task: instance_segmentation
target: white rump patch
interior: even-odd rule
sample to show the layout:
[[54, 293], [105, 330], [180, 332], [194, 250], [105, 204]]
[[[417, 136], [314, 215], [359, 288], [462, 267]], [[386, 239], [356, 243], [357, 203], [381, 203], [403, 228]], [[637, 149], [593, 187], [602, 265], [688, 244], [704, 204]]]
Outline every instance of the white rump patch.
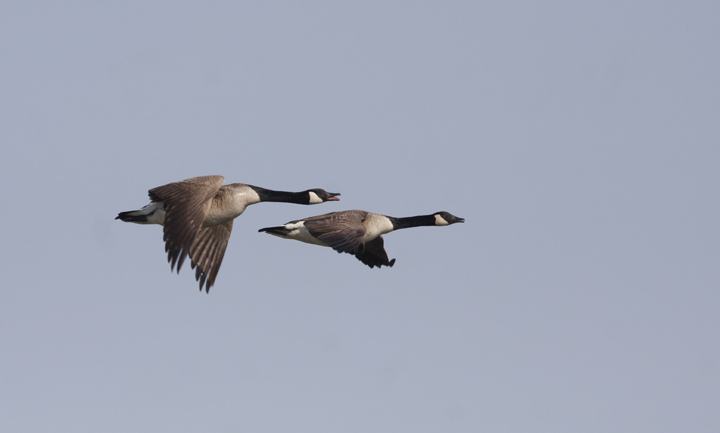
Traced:
[[165, 213], [165, 203], [161, 201], [162, 202], [153, 202], [145, 206], [140, 210], [132, 212], [130, 215], [133, 216], [147, 216], [147, 220], [143, 222], [137, 221], [130, 221], [137, 224], [153, 224], [164, 225]]
[[286, 224], [284, 227], [290, 231], [287, 236], [287, 238], [296, 240], [307, 243], [324, 246], [328, 246], [311, 235], [309, 231], [305, 226], [303, 220], [293, 224]]

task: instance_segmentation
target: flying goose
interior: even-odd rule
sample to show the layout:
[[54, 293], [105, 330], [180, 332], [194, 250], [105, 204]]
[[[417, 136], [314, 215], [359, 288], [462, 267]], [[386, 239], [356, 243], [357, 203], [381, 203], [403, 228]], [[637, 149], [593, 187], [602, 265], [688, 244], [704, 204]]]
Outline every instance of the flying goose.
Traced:
[[465, 219], [456, 217], [447, 212], [439, 212], [429, 215], [396, 218], [360, 210], [349, 210], [316, 216], [290, 222], [282, 226], [262, 228], [258, 232], [263, 232], [280, 237], [333, 248], [339, 253], [349, 253], [371, 268], [385, 266], [393, 267], [396, 259], [389, 260], [384, 247], [384, 242], [381, 235], [395, 230], [421, 226], [442, 226], [458, 223], [463, 223]]
[[115, 219], [140, 224], [156, 224], [163, 225], [165, 248], [172, 271], [177, 263], [178, 274], [186, 256], [190, 255], [192, 268], [197, 267], [195, 276], [201, 291], [204, 283], [207, 292], [213, 286], [225, 252], [231, 232], [234, 219], [241, 215], [247, 206], [261, 202], [283, 202], [308, 205], [338, 200], [339, 193], [329, 193], [322, 189], [312, 189], [300, 192], [275, 191], [241, 183], [223, 185], [224, 176], [203, 176], [172, 183], [148, 190], [151, 203], [139, 210], [119, 213]]

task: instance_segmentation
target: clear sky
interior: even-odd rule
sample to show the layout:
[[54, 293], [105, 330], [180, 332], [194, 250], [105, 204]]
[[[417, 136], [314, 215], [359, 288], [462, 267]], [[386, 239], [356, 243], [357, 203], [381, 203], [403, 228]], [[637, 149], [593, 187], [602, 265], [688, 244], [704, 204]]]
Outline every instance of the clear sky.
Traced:
[[[33, 2], [5, 1], [0, 6], [0, 246], [3, 295], [0, 304], [0, 425], [7, 432], [574, 432], [720, 432], [720, 72], [720, 3], [707, 1], [661, 2], [426, 2]], [[210, 294], [200, 293], [189, 266], [172, 275], [163, 248], [161, 227], [132, 225], [113, 220], [117, 213], [147, 205], [147, 189], [187, 177], [221, 174], [228, 180], [283, 190], [319, 188], [342, 193], [341, 201], [311, 207], [274, 203], [252, 206], [236, 221], [222, 268]], [[271, 237], [256, 230], [302, 217], [355, 208], [400, 217], [445, 210], [466, 219], [465, 224], [404, 230], [384, 237], [394, 268], [369, 269], [354, 258], [320, 247]]]

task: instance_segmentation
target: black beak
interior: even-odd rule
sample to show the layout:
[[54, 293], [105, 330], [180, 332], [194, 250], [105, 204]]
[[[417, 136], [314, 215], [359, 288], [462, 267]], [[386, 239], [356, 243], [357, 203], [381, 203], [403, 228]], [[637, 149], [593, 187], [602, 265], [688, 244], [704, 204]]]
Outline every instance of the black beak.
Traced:
[[342, 195], [339, 193], [328, 193], [328, 196], [327, 201], [339, 201], [339, 198], [336, 197]]
[[450, 222], [451, 224], [456, 223], [464, 223], [465, 221], [465, 219], [463, 218], [455, 217], [453, 221]]

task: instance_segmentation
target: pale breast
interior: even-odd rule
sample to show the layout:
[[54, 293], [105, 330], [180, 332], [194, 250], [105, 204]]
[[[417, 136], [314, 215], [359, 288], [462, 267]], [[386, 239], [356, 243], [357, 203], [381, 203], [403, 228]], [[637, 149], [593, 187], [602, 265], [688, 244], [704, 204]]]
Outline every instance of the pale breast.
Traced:
[[247, 206], [260, 202], [260, 197], [254, 190], [247, 185], [241, 184], [233, 184], [222, 186], [216, 195], [212, 200], [211, 204], [203, 224], [204, 227], [210, 227], [223, 224], [240, 216], [245, 210]]
[[366, 229], [366, 232], [364, 238], [365, 242], [368, 242], [383, 234], [391, 232], [394, 229], [391, 221], [386, 216], [377, 214], [370, 213], [363, 223]]

